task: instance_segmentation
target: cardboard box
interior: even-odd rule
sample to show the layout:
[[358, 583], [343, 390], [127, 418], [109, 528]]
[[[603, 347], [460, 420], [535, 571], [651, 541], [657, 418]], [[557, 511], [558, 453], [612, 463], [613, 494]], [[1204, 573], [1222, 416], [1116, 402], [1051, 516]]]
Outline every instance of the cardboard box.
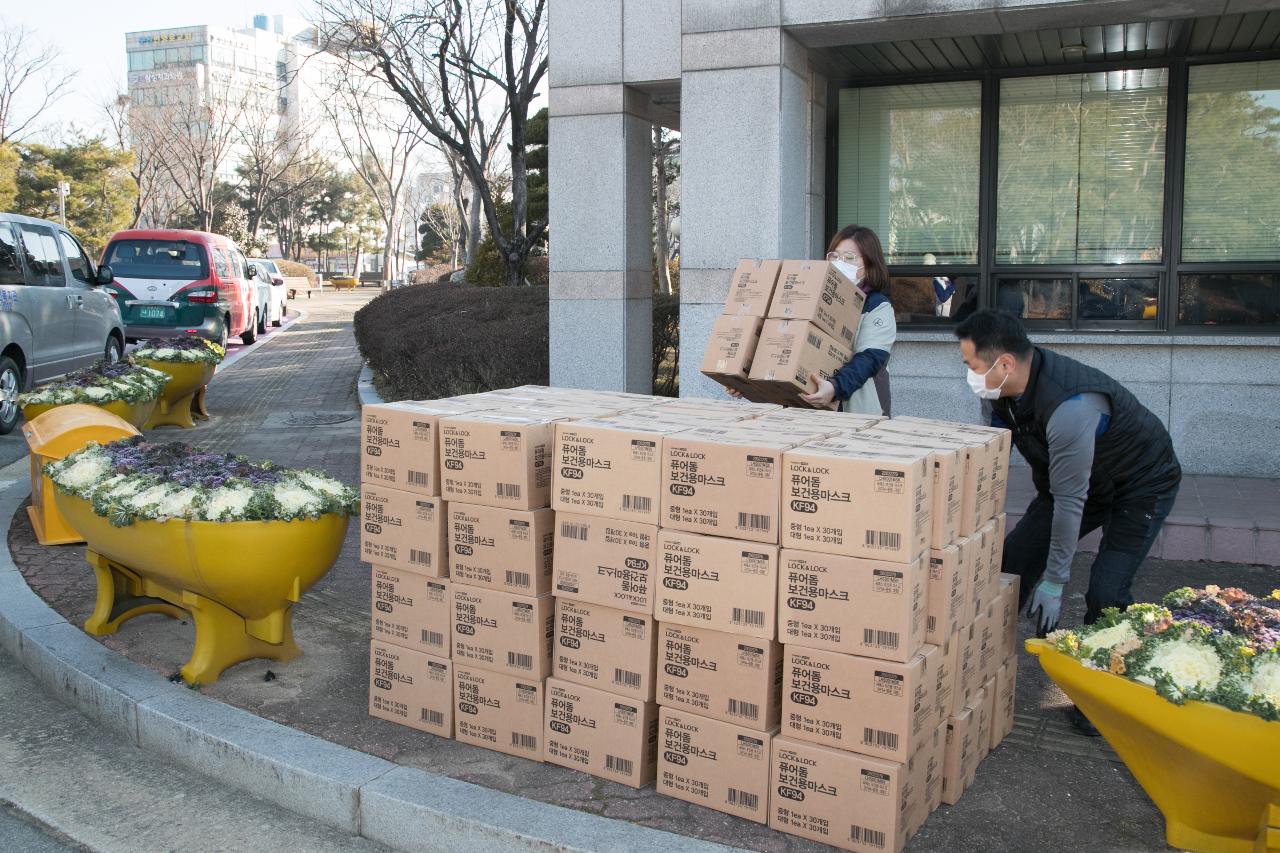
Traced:
[[847, 348], [853, 347], [866, 295], [833, 264], [826, 261], [791, 260], [783, 262], [769, 307], [768, 317], [812, 323]]
[[774, 545], [708, 536], [683, 531], [662, 529], [658, 536], [660, 585], [656, 589], [654, 614], [661, 621], [756, 637], [767, 640], [775, 638], [777, 620], [778, 548]]
[[542, 680], [550, 673], [555, 601], [552, 596], [529, 597], [478, 587], [470, 587], [454, 583], [453, 588], [453, 660], [467, 665], [505, 673], [527, 679]]
[[953, 642], [956, 644], [954, 674], [952, 685], [950, 708], [945, 710], [951, 715], [958, 715], [963, 707], [970, 703], [983, 682], [980, 678], [980, 627], [975, 623], [971, 623], [959, 630]]
[[925, 760], [925, 784], [923, 798], [926, 808], [920, 823], [922, 824], [929, 814], [942, 804], [944, 782], [948, 724], [945, 718], [935, 730], [935, 734], [926, 749]]
[[989, 570], [990, 542], [980, 529], [972, 535], [958, 539], [956, 543], [962, 554], [962, 561], [967, 565], [968, 587], [969, 595], [961, 623], [970, 622], [977, 618], [989, 603], [994, 599], [990, 585], [991, 574]]
[[782, 731], [786, 736], [892, 760], [906, 761], [938, 724], [935, 690], [939, 648], [928, 645], [908, 663], [890, 662], [789, 645], [785, 647]]
[[[938, 645], [939, 652], [938, 664], [935, 670], [935, 700], [938, 718], [943, 721], [954, 712], [953, 701], [953, 692], [957, 687], [957, 670], [961, 661], [961, 652], [962, 640], [957, 632]], [[963, 682], [959, 686], [963, 689]]]
[[777, 543], [779, 532], [782, 453], [797, 442], [785, 438], [700, 428], [666, 436], [663, 440], [661, 523], [663, 527], [759, 542]]
[[999, 614], [999, 631], [1001, 636], [999, 656], [1005, 660], [1016, 657], [1018, 646], [1018, 627], [1020, 580], [1019, 575], [999, 574], [999, 590], [1000, 594], [997, 606]]
[[1000, 665], [1007, 657], [1003, 655], [1004, 639], [1004, 631], [1002, 621], [1003, 608], [998, 601], [987, 605], [975, 622], [975, 630], [978, 636], [978, 661], [977, 670], [980, 683], [984, 683], [994, 677]]
[[779, 736], [774, 739], [770, 799], [770, 828], [858, 853], [899, 853], [913, 833], [912, 823], [918, 811], [917, 800], [921, 794], [911, 783], [912, 771], [903, 763], [888, 761]]
[[668, 422], [660, 416], [646, 424], [635, 419], [645, 413], [636, 413], [625, 420], [587, 420], [557, 425], [555, 441], [555, 468], [553, 505], [556, 510], [601, 517], [623, 519], [655, 525], [659, 522], [663, 465], [662, 444], [664, 435], [690, 429], [695, 421], [692, 415], [687, 423]]
[[771, 767], [771, 749], [776, 730], [761, 732], [701, 716], [677, 708], [661, 707], [660, 711], [657, 789], [659, 793], [759, 823], [767, 824]]
[[965, 471], [962, 447], [953, 442], [931, 436], [889, 431], [873, 427], [856, 433], [855, 440], [864, 440], [893, 445], [901, 445], [929, 451], [934, 459], [933, 503], [931, 509], [931, 548], [943, 548], [957, 537], [961, 510]]
[[951, 805], [956, 804], [966, 789], [975, 780], [977, 765], [980, 760], [978, 740], [979, 713], [967, 705], [948, 718], [942, 794], [942, 802]]
[[927, 549], [931, 531], [932, 483], [932, 455], [907, 448], [892, 450], [882, 447], [854, 449], [837, 442], [815, 442], [784, 452], [783, 506], [782, 511], [783, 547], [899, 562], [912, 562]]
[[370, 676], [369, 715], [447, 738], [453, 737], [454, 716], [452, 664], [450, 660], [374, 640], [370, 643]]
[[961, 507], [957, 522], [957, 536], [972, 535], [992, 514], [991, 472], [995, 462], [989, 440], [983, 436], [959, 431], [934, 422], [921, 419], [893, 418], [877, 424], [877, 430], [929, 437], [934, 440], [957, 445], [963, 473], [963, 485], [961, 491]]
[[556, 602], [555, 637], [553, 652], [555, 677], [604, 690], [642, 702], [654, 700], [658, 626], [652, 616], [631, 613], [599, 605], [559, 598]]
[[758, 317], [722, 315], [716, 318], [711, 331], [701, 368], [701, 373], [714, 381], [745, 394], [752, 388], [748, 378], [753, 357], [757, 346], [764, 320]]
[[552, 584], [555, 513], [549, 509], [528, 511], [453, 502], [448, 506], [448, 537], [450, 556], [451, 577], [456, 583], [533, 596], [550, 593]]
[[991, 730], [990, 748], [995, 749], [1013, 730], [1016, 692], [1017, 658], [1012, 658], [1005, 661], [999, 669], [996, 680], [994, 714]]
[[996, 697], [996, 679], [992, 677], [985, 682], [980, 693], [980, 703], [975, 709], [979, 715], [977, 743], [979, 758], [979, 763], [990, 751], [991, 732], [994, 720]]
[[405, 401], [387, 404], [366, 405], [362, 409], [361, 476], [363, 483], [429, 496], [440, 495], [438, 441], [439, 437], [438, 422], [442, 418], [466, 411], [488, 409], [496, 404], [488, 400], [434, 402]]
[[962, 620], [967, 613], [968, 576], [963, 557], [968, 553], [955, 544], [951, 544], [941, 549], [931, 549], [928, 554], [926, 642], [940, 645], [952, 636], [961, 625]]
[[558, 511], [556, 515], [553, 590], [556, 596], [605, 605], [622, 610], [645, 614], [653, 613], [658, 554], [658, 529], [655, 525], [581, 515]]
[[927, 576], [922, 561], [891, 563], [788, 549], [781, 551], [778, 596], [778, 636], [780, 641], [807, 647], [894, 661], [910, 661], [925, 642], [926, 590]]
[[442, 418], [440, 422], [441, 462], [441, 493], [447, 500], [524, 510], [536, 509], [549, 506], [552, 472], [550, 464], [555, 418], [550, 416], [510, 417], [489, 413], [477, 413]]
[[[799, 395], [813, 393], [821, 380], [829, 379], [851, 359], [852, 351], [819, 328], [802, 320], [769, 319], [764, 322], [748, 378], [751, 384], [765, 386], [780, 399], [794, 405], [812, 406], [800, 399]], [[837, 406], [833, 401], [827, 408], [833, 409]]]
[[366, 482], [361, 489], [361, 559], [375, 565], [397, 568], [428, 576], [447, 577], [449, 573], [446, 537], [446, 505], [442, 498], [425, 496]]
[[543, 747], [545, 680], [524, 678], [473, 667], [454, 661], [455, 727], [457, 741], [540, 762], [544, 758]]
[[767, 315], [782, 263], [778, 260], [742, 259], [738, 263], [732, 278], [724, 307], [724, 314], [740, 316], [762, 318]]
[[[891, 423], [902, 429], [927, 431], [934, 434], [952, 437], [972, 446], [982, 445], [977, 452], [982, 464], [982, 481], [980, 486], [979, 503], [974, 519], [977, 525], [1003, 511], [1007, 493], [1008, 463], [1011, 444], [1011, 432], [1006, 429], [973, 424], [908, 417], [894, 418]], [[961, 533], [966, 536], [970, 531], [962, 528]]]
[[654, 702], [643, 702], [555, 678], [546, 681], [544, 757], [547, 762], [578, 770], [634, 788], [642, 787], [655, 779], [658, 723], [657, 707]]
[[387, 567], [373, 566], [371, 589], [371, 631], [373, 639], [449, 659], [452, 654], [452, 597], [450, 583], [447, 579], [434, 578]]
[[989, 547], [989, 559], [988, 568], [993, 597], [999, 590], [999, 576], [1003, 569], [1003, 559], [1004, 543], [1006, 535], [1007, 515], [1001, 511], [990, 523], [991, 533], [988, 543]]
[[758, 731], [767, 731], [779, 724], [782, 651], [778, 643], [681, 625], [660, 622], [657, 700], [664, 706], [679, 707], [707, 717], [743, 726]]

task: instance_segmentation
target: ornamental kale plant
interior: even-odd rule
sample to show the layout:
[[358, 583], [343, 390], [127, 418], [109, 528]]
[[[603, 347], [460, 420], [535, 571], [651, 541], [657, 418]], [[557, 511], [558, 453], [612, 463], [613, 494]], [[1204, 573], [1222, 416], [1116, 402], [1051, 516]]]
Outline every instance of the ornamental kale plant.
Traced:
[[358, 492], [323, 472], [307, 469], [291, 469], [237, 455], [206, 453], [188, 444], [151, 444], [137, 436], [105, 445], [91, 444], [62, 460], [47, 464], [44, 469], [58, 489], [91, 502], [95, 513], [122, 528], [139, 520], [258, 521], [314, 519], [326, 514], [354, 514], [358, 507]]
[[1091, 668], [1103, 670], [1152, 686], [1164, 699], [1179, 705], [1189, 699], [1214, 703], [1236, 711], [1250, 712], [1270, 721], [1280, 720], [1280, 589], [1261, 599], [1240, 589], [1209, 586], [1202, 589], [1181, 588], [1168, 594], [1161, 604], [1138, 604], [1123, 612], [1111, 607], [1091, 626], [1055, 632], [1049, 638], [1056, 648]]
[[144, 341], [128, 355], [131, 360], [186, 363], [191, 362], [203, 362], [216, 365], [222, 361], [225, 356], [225, 349], [216, 343], [193, 336], [170, 339], [152, 339]]
[[151, 368], [127, 362], [110, 362], [100, 360], [89, 367], [69, 373], [54, 381], [19, 396], [18, 405], [52, 404], [57, 405], [76, 403], [99, 404], [117, 401], [132, 403], [147, 402], [157, 399], [170, 379], [169, 375]]

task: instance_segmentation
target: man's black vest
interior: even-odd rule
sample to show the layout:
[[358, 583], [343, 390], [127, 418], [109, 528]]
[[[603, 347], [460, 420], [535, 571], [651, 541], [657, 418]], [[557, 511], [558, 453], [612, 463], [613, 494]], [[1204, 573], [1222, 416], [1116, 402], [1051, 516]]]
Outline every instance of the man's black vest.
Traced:
[[1059, 404], [1081, 393], [1101, 393], [1109, 398], [1111, 409], [1110, 423], [1105, 433], [1097, 438], [1089, 487], [1088, 505], [1095, 506], [1152, 497], [1165, 493], [1181, 480], [1181, 469], [1168, 432], [1156, 416], [1143, 406], [1129, 391], [1105, 373], [1050, 350], [1035, 347], [1028, 386], [1020, 398], [1002, 398], [993, 402], [993, 412], [1010, 427], [1014, 444], [1030, 466], [1038, 493], [1050, 495], [1047, 423]]

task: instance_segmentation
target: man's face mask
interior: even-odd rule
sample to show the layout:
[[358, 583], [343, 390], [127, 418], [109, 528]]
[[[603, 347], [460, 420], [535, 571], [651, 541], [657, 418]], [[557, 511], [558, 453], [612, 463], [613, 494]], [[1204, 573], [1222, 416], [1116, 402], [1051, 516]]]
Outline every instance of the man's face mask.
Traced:
[[967, 381], [970, 388], [980, 399], [989, 400], [999, 399], [1003, 387], [1008, 378], [1008, 373], [995, 389], [987, 387], [986, 378], [995, 367], [997, 363], [993, 363], [986, 373], [979, 374], [971, 368], [967, 369]]

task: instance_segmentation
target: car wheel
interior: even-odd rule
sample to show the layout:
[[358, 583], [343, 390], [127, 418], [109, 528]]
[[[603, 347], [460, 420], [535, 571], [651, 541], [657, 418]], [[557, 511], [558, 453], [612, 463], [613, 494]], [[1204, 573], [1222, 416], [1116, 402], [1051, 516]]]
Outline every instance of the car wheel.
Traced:
[[272, 321], [272, 325], [277, 328], [282, 326], [286, 313], [286, 305], [281, 302], [279, 314], [279, 319]]
[[120, 361], [122, 354], [122, 349], [118, 338], [113, 335], [109, 337], [104, 350], [104, 359], [109, 364], [114, 364]]
[[0, 435], [10, 433], [18, 423], [20, 411], [17, 401], [17, 397], [21, 390], [22, 380], [21, 373], [15, 362], [10, 357], [0, 357]]
[[228, 344], [229, 332], [229, 322], [224, 319], [221, 324], [218, 342], [225, 352], [225, 350]]
[[243, 344], [250, 345], [256, 342], [258, 325], [258, 317], [256, 311], [250, 325], [246, 331], [241, 334], [240, 338]]
[[259, 335], [265, 335], [267, 332], [267, 325], [266, 314], [265, 311], [259, 315], [256, 328]]

